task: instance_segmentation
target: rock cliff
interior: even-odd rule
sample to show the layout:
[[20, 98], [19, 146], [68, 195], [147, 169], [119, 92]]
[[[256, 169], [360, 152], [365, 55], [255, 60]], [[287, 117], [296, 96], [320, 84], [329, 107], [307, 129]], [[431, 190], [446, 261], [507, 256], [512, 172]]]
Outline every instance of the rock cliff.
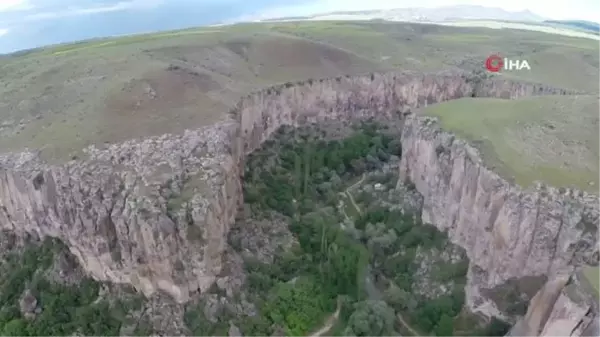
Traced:
[[181, 302], [186, 301], [191, 291], [208, 289], [220, 270], [221, 254], [224, 248], [229, 224], [234, 220], [239, 200], [230, 201], [240, 195], [241, 187], [234, 156], [227, 145], [232, 142], [231, 125], [225, 123], [214, 127], [186, 132], [182, 135], [168, 135], [107, 146], [103, 149], [87, 148], [88, 158], [58, 166], [46, 166], [35, 153], [8, 154], [0, 157], [0, 227], [16, 232], [60, 238], [78, 259], [84, 269], [96, 279], [120, 283], [129, 283], [148, 295], [160, 289], [168, 293]]
[[0, 155], [0, 226], [15, 232], [57, 237], [67, 244], [86, 270], [97, 279], [130, 283], [148, 295], [161, 289], [184, 303], [192, 292], [207, 289], [218, 277], [228, 229], [242, 200], [240, 175], [245, 155], [254, 150], [282, 125], [296, 125], [333, 119], [342, 121], [372, 117], [379, 119], [405, 118], [401, 173], [412, 180], [425, 199], [424, 219], [449, 232], [450, 239], [466, 248], [472, 263], [468, 290], [470, 307], [490, 313], [479, 300], [478, 289], [500, 284], [511, 278], [569, 270], [579, 262], [598, 263], [598, 248], [595, 234], [598, 224], [598, 209], [595, 197], [572, 190], [559, 190], [540, 186], [531, 192], [509, 184], [484, 166], [475, 149], [440, 130], [432, 120], [411, 115], [410, 109], [461, 97], [497, 97], [510, 99], [530, 95], [569, 94], [565, 91], [541, 85], [480, 78], [462, 74], [429, 74], [387, 73], [289, 83], [260, 91], [242, 98], [226, 120], [215, 125], [177, 135], [167, 135], [85, 150], [87, 158], [55, 166], [45, 165], [34, 152]]
[[471, 307], [489, 312], [494, 309], [482, 309], [491, 304], [484, 302], [477, 293], [478, 288], [492, 288], [514, 278], [541, 275], [552, 275], [572, 272], [575, 266], [585, 264], [598, 264], [599, 257], [597, 235], [599, 211], [597, 196], [571, 189], [559, 189], [538, 184], [534, 189], [528, 190], [512, 185], [484, 165], [476, 149], [453, 135], [440, 129], [433, 119], [412, 116], [408, 116], [404, 124], [402, 140], [403, 154], [400, 166], [401, 176], [410, 179], [424, 196], [423, 219], [448, 232], [450, 239], [467, 250], [471, 263], [468, 292]]
[[525, 317], [517, 322], [507, 336], [598, 336], [600, 329], [597, 318], [599, 311], [597, 293], [576, 273], [571, 276], [566, 274], [557, 274], [543, 286], [532, 300]]
[[597, 334], [598, 326], [592, 326], [598, 316], [598, 305], [592, 289], [585, 289], [575, 276], [569, 281], [577, 266], [590, 264], [597, 265], [599, 257], [598, 234], [599, 209], [598, 196], [571, 189], [550, 187], [539, 183], [532, 189], [526, 189], [511, 184], [486, 167], [476, 149], [453, 135], [440, 129], [435, 119], [411, 116], [404, 121], [402, 140], [403, 155], [400, 166], [400, 176], [411, 180], [424, 197], [423, 220], [447, 231], [451, 240], [466, 249], [471, 263], [468, 275], [467, 303], [472, 310], [488, 315], [503, 316], [493, 301], [481, 294], [481, 289], [492, 289], [508, 281], [529, 276], [549, 276], [549, 280], [532, 300], [526, 317], [517, 323], [512, 332], [514, 336], [586, 336], [592, 331]]

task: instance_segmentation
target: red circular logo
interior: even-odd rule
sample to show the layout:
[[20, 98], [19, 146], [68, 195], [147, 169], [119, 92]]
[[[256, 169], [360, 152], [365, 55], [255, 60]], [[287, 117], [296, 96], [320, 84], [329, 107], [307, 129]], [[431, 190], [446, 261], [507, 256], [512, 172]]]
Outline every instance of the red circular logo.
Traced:
[[485, 64], [486, 69], [491, 72], [499, 72], [501, 68], [502, 69], [504, 65], [504, 61], [503, 60], [500, 56], [496, 55], [492, 55], [487, 58]]

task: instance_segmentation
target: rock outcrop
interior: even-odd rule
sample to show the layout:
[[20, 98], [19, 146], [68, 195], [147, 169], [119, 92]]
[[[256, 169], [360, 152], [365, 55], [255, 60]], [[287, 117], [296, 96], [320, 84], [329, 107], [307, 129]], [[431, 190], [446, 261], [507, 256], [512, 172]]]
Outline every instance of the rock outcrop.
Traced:
[[465, 248], [473, 264], [485, 272], [470, 271], [469, 302], [472, 308], [486, 311], [476, 301], [479, 287], [491, 287], [514, 277], [544, 274], [568, 270], [578, 263], [598, 263], [598, 249], [595, 233], [598, 223], [597, 199], [585, 193], [542, 187], [530, 192], [510, 185], [485, 167], [473, 148], [440, 130], [433, 121], [411, 115], [412, 109], [459, 97], [495, 97], [511, 99], [531, 95], [564, 94], [568, 91], [536, 84], [520, 83], [497, 79], [484, 79], [462, 74], [421, 74], [387, 73], [290, 83], [266, 89], [243, 98], [225, 121], [212, 126], [178, 135], [167, 135], [86, 150], [89, 158], [49, 167], [30, 152], [0, 156], [0, 227], [16, 232], [58, 237], [67, 244], [86, 270], [97, 279], [131, 284], [148, 295], [161, 289], [184, 303], [192, 292], [207, 289], [219, 274], [228, 229], [242, 200], [240, 177], [245, 155], [256, 149], [282, 125], [295, 125], [330, 120], [347, 121], [372, 117], [378, 119], [405, 118], [401, 173], [412, 180], [424, 198], [426, 220], [449, 232], [450, 239]]
[[600, 330], [597, 319], [599, 311], [597, 294], [578, 273], [572, 275], [557, 274], [544, 285], [532, 300], [525, 316], [515, 324], [507, 336], [598, 336]]
[[538, 184], [534, 189], [526, 190], [510, 184], [485, 166], [476, 149], [453, 135], [440, 129], [434, 119], [409, 116], [404, 123], [402, 140], [403, 154], [400, 165], [401, 177], [409, 178], [424, 196], [423, 219], [448, 232], [450, 239], [467, 250], [472, 266], [469, 275], [468, 297], [472, 308], [490, 306], [477, 293], [478, 288], [492, 288], [513, 278], [574, 272], [574, 266], [585, 264], [598, 264], [599, 256], [597, 234], [599, 212], [597, 196], [566, 188], [559, 189]]
[[303, 83], [278, 86], [249, 95], [240, 101], [234, 114], [236, 119], [240, 120], [240, 135], [238, 139], [246, 154], [254, 150], [276, 130], [282, 125], [296, 126], [306, 123], [316, 123], [329, 120], [340, 121], [370, 118], [385, 119], [400, 117], [413, 109], [444, 101], [465, 97], [493, 97], [511, 99], [532, 95], [569, 94], [566, 90], [548, 87], [544, 85], [514, 82], [503, 80], [483, 79], [462, 74], [413, 74], [388, 73], [380, 75], [345, 77], [323, 80], [313, 80]]
[[69, 162], [61, 166], [49, 166], [41, 163], [35, 153], [8, 154], [0, 157], [0, 226], [16, 233], [60, 238], [77, 258], [84, 269], [96, 279], [120, 283], [129, 283], [149, 296], [160, 288], [182, 302], [187, 300], [190, 292], [209, 288], [220, 270], [221, 254], [225, 246], [228, 227], [234, 220], [241, 191], [238, 168], [230, 148], [233, 126], [227, 123], [209, 128], [186, 132], [180, 136], [169, 135], [112, 145], [103, 149], [89, 148], [87, 160]]

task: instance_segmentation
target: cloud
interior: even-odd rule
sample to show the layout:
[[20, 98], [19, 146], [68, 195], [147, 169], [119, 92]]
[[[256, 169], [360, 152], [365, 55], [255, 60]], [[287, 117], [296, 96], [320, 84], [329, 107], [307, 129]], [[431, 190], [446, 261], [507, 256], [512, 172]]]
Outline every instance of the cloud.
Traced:
[[0, 12], [17, 11], [28, 10], [33, 8], [34, 6], [28, 1], [30, 0], [0, 0]]
[[558, 1], [550, 2], [546, 0], [505, 0], [501, 2], [494, 0], [420, 0], [416, 3], [411, 0], [371, 0], [367, 1], [361, 0], [307, 0], [304, 4], [297, 6], [291, 6], [285, 5], [241, 17], [240, 20], [254, 20], [286, 16], [307, 15], [322, 13], [332, 11], [349, 10], [388, 9], [397, 8], [420, 7], [430, 8], [457, 5], [477, 5], [489, 7], [498, 7], [510, 11], [517, 11], [530, 10], [539, 15], [555, 19], [585, 19], [600, 22], [600, 2], [596, 0], [582, 0]]
[[2, 36], [7, 34], [9, 30], [8, 29], [4, 29], [0, 28], [0, 37], [2, 37]]
[[[164, 0], [131, 0], [127, 1], [123, 1], [112, 4], [85, 7], [69, 6], [65, 9], [57, 10], [44, 11], [27, 14], [18, 21], [26, 21], [26, 22], [43, 20], [56, 19], [60, 18], [104, 13], [140, 9], [149, 9], [157, 7], [164, 3]], [[1, 1], [24, 1], [22, 0], [0, 0]]]

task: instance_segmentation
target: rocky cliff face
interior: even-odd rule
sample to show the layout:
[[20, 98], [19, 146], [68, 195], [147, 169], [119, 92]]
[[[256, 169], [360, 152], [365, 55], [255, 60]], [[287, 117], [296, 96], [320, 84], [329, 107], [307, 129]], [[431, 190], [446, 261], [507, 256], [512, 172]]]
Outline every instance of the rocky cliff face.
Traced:
[[129, 283], [149, 295], [160, 289], [170, 294], [179, 301], [185, 301], [191, 291], [208, 289], [220, 270], [220, 256], [225, 245], [228, 226], [234, 219], [239, 199], [230, 200], [240, 195], [241, 187], [233, 152], [225, 145], [231, 143], [232, 125], [222, 124], [210, 128], [187, 132], [181, 136], [168, 135], [114, 145], [103, 149], [91, 148], [87, 150], [89, 156], [86, 160], [70, 162], [62, 166], [48, 166], [40, 162], [35, 153], [10, 154], [0, 157], [0, 227], [19, 233], [57, 237], [66, 243], [86, 271], [96, 279], [121, 283]]
[[[564, 90], [537, 85], [490, 79], [484, 80], [459, 74], [441, 74], [429, 75], [389, 73], [292, 83], [266, 89], [243, 98], [227, 120], [216, 125], [178, 135], [167, 135], [87, 150], [88, 158], [58, 166], [47, 166], [33, 152], [0, 156], [0, 226], [16, 232], [58, 237], [67, 244], [86, 270], [97, 279], [130, 283], [148, 295], [162, 289], [183, 303], [193, 291], [208, 289], [221, 271], [221, 259], [228, 229], [242, 200], [240, 174], [245, 155], [255, 149], [282, 125], [296, 125], [333, 119], [348, 120], [372, 117], [380, 119], [406, 117], [405, 134], [402, 140], [406, 155], [402, 162], [402, 173], [413, 181], [425, 198], [425, 218], [450, 233], [450, 238], [467, 249], [470, 258], [483, 272], [470, 271], [469, 302], [473, 308], [483, 310], [476, 302], [478, 288], [497, 285], [510, 278], [569, 269], [568, 264], [597, 259], [597, 245], [594, 234], [581, 229], [598, 227], [598, 211], [590, 205], [592, 197], [578, 192], [539, 188], [535, 191], [522, 191], [486, 170], [474, 149], [442, 132], [430, 120], [410, 116], [411, 109], [455, 98], [483, 96], [513, 98], [529, 95], [566, 94]], [[438, 146], [443, 146], [442, 154], [437, 153]]]
[[577, 273], [572, 275], [562, 274], [555, 275], [543, 286], [532, 300], [524, 318], [518, 321], [507, 336], [598, 336], [600, 330], [597, 319], [599, 311], [597, 295], [584, 280]]
[[567, 91], [540, 85], [471, 77], [459, 74], [428, 74], [386, 73], [367, 76], [342, 77], [333, 79], [317, 80], [296, 84], [291, 83], [267, 89], [249, 96], [241, 100], [235, 112], [236, 118], [240, 120], [240, 141], [245, 153], [252, 152], [281, 125], [298, 125], [304, 123], [316, 123], [327, 120], [348, 120], [372, 117], [383, 119], [397, 117], [415, 108], [463, 97], [482, 97], [515, 98], [533, 95], [556, 94], [567, 94]]
[[477, 150], [465, 142], [440, 129], [432, 119], [410, 116], [405, 121], [402, 138], [403, 154], [400, 167], [401, 176], [409, 178], [424, 197], [423, 219], [449, 233], [451, 240], [467, 250], [471, 263], [468, 292], [471, 307], [490, 313], [494, 309], [478, 295], [478, 288], [492, 288], [514, 278], [539, 275], [552, 275], [572, 272], [575, 265], [599, 263], [597, 233], [599, 212], [597, 196], [570, 189], [559, 189], [538, 184], [533, 190], [526, 190], [512, 185], [484, 166]]

